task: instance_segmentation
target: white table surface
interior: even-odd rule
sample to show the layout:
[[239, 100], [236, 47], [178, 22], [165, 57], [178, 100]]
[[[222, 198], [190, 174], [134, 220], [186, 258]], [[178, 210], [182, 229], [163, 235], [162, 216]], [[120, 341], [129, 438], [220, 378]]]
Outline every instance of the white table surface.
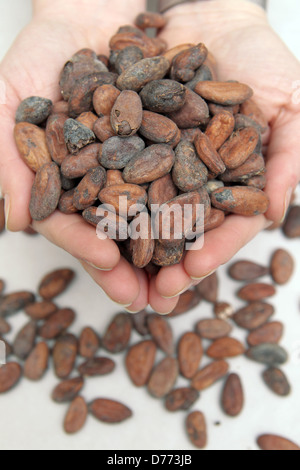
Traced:
[[[145, 390], [133, 387], [123, 368], [123, 355], [115, 356], [118, 366], [112, 375], [103, 378], [89, 379], [82, 395], [89, 401], [99, 397], [108, 397], [125, 402], [134, 412], [134, 418], [118, 426], [102, 425], [91, 417], [82, 432], [72, 437], [66, 436], [62, 429], [62, 423], [67, 407], [54, 404], [48, 396], [58, 381], [50, 371], [39, 384], [33, 384], [25, 380], [14, 391], [0, 397], [0, 450], [54, 450], [115, 450], [128, 449], [193, 450], [184, 432], [185, 413], [171, 414], [165, 411], [162, 402], [150, 398]], [[285, 333], [282, 343], [291, 356], [285, 369], [294, 390], [288, 399], [282, 399], [269, 392], [259, 376], [265, 368], [240, 357], [231, 361], [231, 370], [241, 375], [246, 395], [246, 406], [239, 419], [231, 419], [225, 416], [219, 405], [222, 382], [207, 390], [193, 408], [203, 411], [208, 419], [209, 450], [257, 450], [255, 442], [257, 436], [262, 433], [277, 433], [299, 442], [300, 438], [300, 411], [299, 407], [300, 385], [300, 322], [299, 299], [300, 255], [299, 240], [289, 241], [278, 231], [274, 233], [262, 233], [240, 253], [237, 259], [248, 258], [267, 264], [273, 250], [283, 246], [292, 252], [298, 264], [293, 280], [288, 286], [279, 288], [273, 303], [277, 311], [275, 319], [285, 323]], [[34, 289], [42, 275], [59, 267], [73, 267], [77, 272], [77, 278], [71, 289], [58, 299], [59, 305], [72, 307], [79, 313], [71, 331], [78, 334], [82, 327], [89, 325], [102, 332], [113, 314], [120, 311], [94, 284], [76, 261], [67, 254], [40, 237], [29, 237], [23, 234], [5, 234], [0, 236], [0, 278], [6, 279], [8, 291]], [[270, 0], [270, 18], [273, 25], [296, 55], [300, 58], [299, 3], [295, 0]], [[19, 31], [30, 19], [30, 0], [0, 0], [0, 57], [2, 57]], [[210, 304], [202, 303], [196, 310], [171, 322], [177, 338], [183, 333], [192, 329], [198, 319], [213, 316]], [[232, 295], [239, 285], [227, 279], [224, 267], [221, 271], [221, 287], [220, 300], [232, 302], [236, 309], [242, 304]], [[20, 314], [10, 321], [16, 330], [26, 323], [25, 314]], [[244, 331], [236, 328], [233, 335], [243, 340], [246, 335]], [[133, 335], [132, 344], [139, 340], [138, 335]], [[181, 378], [177, 385], [187, 384]]]

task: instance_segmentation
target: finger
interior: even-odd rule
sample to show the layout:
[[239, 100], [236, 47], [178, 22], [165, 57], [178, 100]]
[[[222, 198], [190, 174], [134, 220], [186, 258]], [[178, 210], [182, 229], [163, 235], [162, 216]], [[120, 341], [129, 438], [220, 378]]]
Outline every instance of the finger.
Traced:
[[123, 258], [121, 258], [119, 263], [112, 271], [106, 272], [99, 271], [83, 261], [81, 263], [85, 270], [102, 289], [111, 300], [125, 308], [131, 306], [139, 296], [140, 290], [140, 285], [136, 274], [129, 263]]
[[172, 299], [166, 299], [161, 296], [158, 292], [156, 286], [156, 276], [153, 276], [150, 281], [149, 302], [154, 311], [159, 314], [164, 315], [171, 313], [175, 308], [177, 305], [180, 297], [176, 297]]
[[184, 268], [184, 263], [183, 261], [179, 264], [174, 266], [166, 267], [161, 269], [157, 276], [156, 283], [156, 287], [157, 291], [162, 297], [170, 299], [179, 296], [187, 290], [192, 286], [193, 282], [190, 277], [186, 272]]
[[65, 215], [57, 211], [47, 219], [41, 222], [32, 222], [33, 229], [45, 236], [50, 242], [60, 247], [78, 259], [89, 263], [100, 270], [107, 271], [111, 270], [118, 265], [120, 258], [120, 252], [115, 242], [109, 239], [103, 240], [98, 239], [95, 228], [87, 224], [80, 215]]
[[269, 225], [264, 216], [259, 216], [247, 218], [240, 216], [235, 215], [228, 216], [222, 226], [205, 234], [203, 248], [196, 251], [189, 251], [184, 261], [184, 268], [186, 272], [192, 280], [199, 281], [213, 273], [218, 267], [228, 262], [238, 251], [252, 240], [258, 233]]
[[270, 198], [270, 207], [265, 217], [277, 223], [283, 221], [290, 203], [291, 197], [297, 185], [300, 178], [299, 137], [300, 118], [296, 115], [284, 111], [279, 117], [272, 128], [272, 133], [267, 155], [267, 184], [265, 190]]
[[5, 198], [5, 205], [6, 223], [7, 229], [14, 232], [24, 230], [30, 224], [31, 220], [29, 209], [29, 205], [31, 194], [31, 189], [34, 179], [34, 174], [21, 159], [15, 144], [13, 135], [14, 123], [14, 119], [7, 115], [7, 110], [1, 110], [0, 117], [1, 121], [0, 136], [0, 146], [2, 154], [0, 160], [0, 185], [2, 197]]
[[149, 300], [149, 281], [147, 273], [144, 270], [138, 269], [134, 267], [135, 268], [133, 268], [138, 279], [140, 287], [140, 291], [138, 296], [136, 300], [127, 308], [125, 309], [130, 313], [137, 313], [143, 310], [148, 306]]

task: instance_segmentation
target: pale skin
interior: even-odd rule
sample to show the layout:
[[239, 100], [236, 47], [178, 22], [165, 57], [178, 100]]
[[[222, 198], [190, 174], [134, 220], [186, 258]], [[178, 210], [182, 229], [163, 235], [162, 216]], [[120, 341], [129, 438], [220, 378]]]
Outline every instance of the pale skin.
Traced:
[[0, 79], [5, 81], [7, 92], [7, 104], [0, 107], [0, 145], [3, 150], [0, 162], [0, 185], [6, 208], [7, 228], [12, 231], [20, 231], [30, 225], [53, 243], [65, 249], [81, 262], [85, 269], [110, 298], [132, 312], [140, 311], [149, 304], [159, 313], [164, 314], [171, 312], [177, 304], [181, 292], [200, 282], [201, 279], [228, 261], [246, 244], [272, 222], [278, 222], [283, 219], [292, 194], [300, 178], [299, 138], [300, 118], [300, 105], [293, 97], [293, 82], [300, 80], [300, 67], [299, 63], [269, 26], [265, 14], [261, 8], [243, 0], [218, 0], [178, 6], [167, 12], [169, 23], [162, 35], [171, 47], [181, 43], [195, 43], [204, 42], [215, 56], [219, 65], [219, 79], [224, 80], [235, 79], [248, 84], [254, 89], [256, 101], [264, 110], [271, 129], [265, 140], [268, 145], [267, 163], [268, 171], [266, 191], [271, 201], [269, 210], [265, 217], [245, 218], [237, 216], [229, 216], [224, 225], [207, 234], [204, 249], [189, 253], [180, 265], [162, 269], [157, 277], [153, 277], [150, 282], [144, 272], [129, 265], [120, 255], [115, 243], [109, 240], [101, 241], [95, 235], [95, 231], [77, 216], [67, 216], [56, 213], [42, 223], [32, 223], [28, 209], [32, 184], [34, 176], [19, 157], [13, 138], [14, 114], [21, 100], [32, 95], [44, 96], [55, 101], [61, 99], [56, 80], [64, 63], [75, 51], [87, 46], [100, 53], [108, 53], [108, 41], [120, 25], [132, 23], [136, 15], [147, 8], [145, 0], [56, 0], [34, 0], [34, 19], [19, 36], [0, 66]]

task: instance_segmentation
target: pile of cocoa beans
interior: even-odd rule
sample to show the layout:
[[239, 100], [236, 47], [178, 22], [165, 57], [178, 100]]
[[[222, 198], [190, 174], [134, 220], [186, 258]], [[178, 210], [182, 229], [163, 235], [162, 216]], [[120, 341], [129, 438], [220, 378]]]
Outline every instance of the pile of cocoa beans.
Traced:
[[[66, 63], [58, 79], [63, 100], [54, 104], [46, 98], [30, 97], [21, 103], [16, 113], [15, 140], [22, 158], [36, 175], [30, 205], [32, 220], [42, 221], [58, 209], [65, 214], [79, 214], [90, 224], [95, 226], [104, 221], [103, 231], [107, 231], [107, 220], [115, 226], [116, 240], [123, 255], [138, 268], [145, 268], [151, 273], [156, 272], [162, 267], [179, 263], [184, 256], [186, 239], [192, 240], [199, 215], [195, 208], [201, 204], [204, 208], [204, 224], [199, 235], [220, 226], [227, 215], [253, 216], [266, 213], [270, 201], [263, 190], [266, 184], [265, 167], [261, 137], [268, 125], [263, 113], [252, 99], [253, 91], [248, 85], [234, 81], [224, 82], [217, 81], [216, 62], [204, 44], [183, 44], [169, 50], [161, 39], [148, 37], [144, 30], [150, 25], [160, 29], [166, 20], [145, 13], [136, 20], [136, 26], [122, 26], [110, 41], [111, 56], [98, 55], [90, 49], [81, 49]], [[188, 221], [183, 217], [180, 231], [174, 229], [175, 222], [172, 218], [170, 234], [166, 240], [162, 232], [166, 221], [159, 211], [152, 210], [153, 204], [170, 209], [176, 205], [183, 211], [186, 204], [192, 208]], [[144, 206], [148, 220], [142, 236], [136, 240], [130, 239], [130, 226], [136, 222], [128, 212], [136, 203]], [[122, 195], [127, 198], [128, 207], [123, 211], [118, 200]], [[103, 204], [108, 210], [99, 211]], [[155, 225], [155, 238], [151, 233]]]

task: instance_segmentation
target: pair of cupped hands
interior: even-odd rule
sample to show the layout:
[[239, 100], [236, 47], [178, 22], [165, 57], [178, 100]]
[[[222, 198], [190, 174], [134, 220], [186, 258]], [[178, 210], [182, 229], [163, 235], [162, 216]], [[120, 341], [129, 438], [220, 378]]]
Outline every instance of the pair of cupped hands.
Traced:
[[250, 218], [230, 215], [221, 227], [206, 234], [204, 247], [198, 251], [190, 251], [180, 265], [161, 269], [158, 275], [151, 278], [143, 271], [132, 266], [120, 255], [117, 245], [111, 240], [100, 240], [96, 237], [95, 228], [88, 226], [79, 215], [64, 215], [57, 212], [43, 222], [31, 222], [29, 210], [29, 202], [34, 175], [20, 158], [13, 137], [15, 112], [21, 100], [33, 95], [47, 97], [55, 102], [61, 99], [58, 83], [58, 76], [66, 60], [81, 48], [88, 47], [99, 53], [108, 53], [108, 41], [121, 25], [132, 23], [137, 15], [146, 9], [146, 0], [34, 0], [33, 5], [33, 18], [30, 24], [22, 31], [0, 66], [0, 80], [5, 83], [7, 103], [0, 106], [0, 185], [5, 204], [7, 229], [11, 231], [21, 231], [30, 225], [50, 241], [67, 251], [81, 262], [87, 272], [111, 299], [131, 312], [138, 312], [150, 304], [157, 313], [167, 314], [176, 307], [181, 293], [198, 283], [228, 261], [246, 244], [262, 230], [274, 222], [278, 223], [284, 218], [293, 192], [300, 178], [300, 93], [298, 89], [300, 76], [300, 64], [270, 27], [265, 12], [259, 7], [247, 1], [239, 0], [218, 0], [180, 5], [168, 11], [168, 25], [160, 35], [171, 47], [184, 43], [205, 43], [218, 61], [219, 80], [238, 80], [251, 86], [255, 93], [255, 100], [263, 110], [269, 122], [269, 131], [264, 136], [264, 145], [268, 144], [267, 157], [267, 183], [266, 190], [271, 202], [267, 215]]

